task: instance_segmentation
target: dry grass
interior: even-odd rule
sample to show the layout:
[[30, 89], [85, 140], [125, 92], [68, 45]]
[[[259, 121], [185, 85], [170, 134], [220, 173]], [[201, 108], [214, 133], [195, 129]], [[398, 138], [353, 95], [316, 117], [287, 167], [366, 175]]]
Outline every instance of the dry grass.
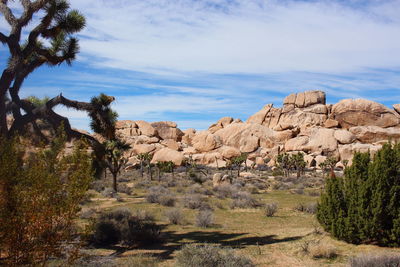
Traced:
[[[327, 264], [331, 266], [347, 266], [350, 258], [361, 253], [376, 252], [391, 252], [399, 250], [366, 245], [357, 246], [332, 239], [320, 230], [315, 231], [318, 225], [313, 214], [295, 211], [294, 208], [300, 203], [313, 203], [318, 201], [318, 196], [306, 194], [293, 194], [288, 190], [270, 190], [252, 196], [264, 203], [278, 203], [279, 209], [273, 217], [266, 217], [263, 209], [228, 209], [233, 199], [229, 199], [230, 190], [221, 190], [226, 193], [226, 198], [219, 196], [203, 196], [214, 210], [213, 215], [214, 221], [210, 228], [201, 228], [192, 223], [182, 225], [166, 224], [165, 212], [170, 209], [155, 203], [147, 203], [146, 198], [149, 187], [159, 185], [154, 181], [146, 182], [146, 187], [136, 186], [137, 183], [144, 183], [140, 178], [134, 182], [134, 190], [131, 196], [121, 194], [125, 202], [118, 202], [114, 199], [103, 198], [100, 193], [94, 197], [90, 203], [85, 204], [85, 208], [96, 208], [96, 210], [113, 209], [124, 207], [132, 211], [139, 210], [144, 210], [154, 214], [156, 222], [162, 226], [165, 240], [163, 245], [142, 248], [139, 253], [150, 254], [159, 259], [159, 266], [174, 266], [177, 253], [182, 245], [189, 243], [214, 243], [232, 247], [238, 252], [249, 257], [258, 266], [323, 266]], [[183, 207], [184, 197], [191, 184], [184, 181], [177, 180], [177, 184], [187, 184], [183, 187], [169, 188], [171, 194], [176, 196], [176, 207], [181, 209], [183, 216], [187, 222], [195, 222], [199, 211]], [[321, 244], [325, 242], [336, 248], [335, 253], [339, 255], [333, 258], [325, 256], [330, 254], [329, 248], [320, 247], [316, 249], [315, 256], [321, 253], [322, 257], [316, 257], [300, 252], [302, 244], [307, 241], [314, 243], [322, 239]], [[90, 253], [98, 255], [111, 255], [117, 251], [113, 249], [107, 248], [100, 249], [91, 249]], [[135, 249], [120, 253], [116, 259], [120, 262], [133, 252], [139, 251]], [[201, 186], [206, 190], [213, 190], [207, 181]], [[195, 192], [202, 191], [197, 185], [191, 188]], [[177, 173], [175, 179], [180, 179]], [[316, 187], [313, 191], [319, 191]], [[86, 223], [85, 219], [80, 222]]]

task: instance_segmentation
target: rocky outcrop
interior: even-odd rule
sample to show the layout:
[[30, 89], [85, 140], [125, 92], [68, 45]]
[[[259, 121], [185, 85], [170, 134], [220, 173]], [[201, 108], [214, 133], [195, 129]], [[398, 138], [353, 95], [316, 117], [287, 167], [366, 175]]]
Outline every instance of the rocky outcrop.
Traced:
[[342, 161], [338, 166], [343, 166], [343, 160], [351, 160], [354, 152], [369, 152], [373, 154], [380, 149], [383, 143], [389, 141], [400, 141], [400, 105], [394, 105], [392, 109], [376, 102], [360, 99], [345, 99], [334, 105], [326, 104], [325, 92], [319, 91], [308, 91], [301, 93], [291, 94], [285, 98], [282, 107], [275, 107], [271, 104], [267, 104], [259, 111], [248, 118], [246, 122], [229, 117], [222, 118], [210, 126], [207, 130], [199, 131], [192, 129], [180, 130], [174, 122], [159, 122], [149, 123], [142, 121], [119, 121], [116, 126], [118, 135], [129, 143], [132, 147], [128, 154], [132, 156], [128, 162], [138, 162], [135, 157], [141, 153], [148, 153], [153, 154], [153, 162], [162, 161], [173, 161], [177, 165], [181, 165], [184, 159], [190, 157], [198, 164], [202, 164], [220, 168], [226, 166], [230, 159], [238, 156], [242, 153], [248, 153], [248, 166], [273, 166], [279, 153], [285, 152], [292, 153], [303, 153], [309, 167], [316, 167], [329, 156], [333, 156]]
[[345, 99], [334, 105], [332, 109], [331, 118], [337, 120], [342, 128], [348, 129], [355, 126], [378, 126], [384, 128], [393, 127], [399, 125], [400, 119], [398, 115], [392, 110], [381, 104], [371, 101], [363, 99]]

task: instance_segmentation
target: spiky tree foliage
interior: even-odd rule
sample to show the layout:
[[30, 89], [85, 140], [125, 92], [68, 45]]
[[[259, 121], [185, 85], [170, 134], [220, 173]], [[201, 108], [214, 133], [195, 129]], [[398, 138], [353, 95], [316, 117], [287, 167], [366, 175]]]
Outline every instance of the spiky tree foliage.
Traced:
[[298, 153], [290, 155], [289, 160], [289, 164], [296, 172], [297, 177], [298, 179], [303, 171], [304, 173], [305, 166], [306, 168], [306, 163], [304, 159], [304, 154], [300, 152], [298, 152]]
[[288, 153], [284, 153], [282, 154], [278, 154], [276, 160], [278, 167], [279, 168], [283, 171], [285, 176], [289, 176], [291, 165], [290, 155]]
[[[239, 177], [241, 168], [241, 166], [244, 162], [245, 165], [247, 160], [248, 154], [246, 153], [240, 153], [242, 154], [238, 156], [231, 159], [231, 162], [232, 166], [236, 166], [237, 168], [237, 177]], [[247, 170], [247, 165], [246, 168]]]
[[124, 156], [124, 152], [128, 150], [130, 147], [126, 142], [118, 138], [116, 134], [116, 124], [118, 116], [117, 112], [111, 109], [110, 105], [115, 99], [102, 93], [97, 97], [92, 97], [90, 104], [94, 109], [89, 114], [91, 121], [90, 125], [93, 131], [101, 136], [104, 140], [98, 150], [101, 152], [96, 159], [97, 162], [95, 167], [98, 167], [97, 173], [108, 169], [111, 173], [113, 177], [113, 188], [117, 193], [117, 177], [121, 169], [127, 162], [127, 160]]
[[400, 204], [400, 144], [395, 145], [387, 144], [376, 154], [374, 160], [370, 160], [370, 155], [367, 153], [355, 153], [352, 166], [346, 168], [344, 177], [334, 177], [328, 178], [326, 186], [318, 207], [317, 217], [322, 226], [336, 237], [343, 240], [353, 243], [357, 243], [372, 242], [387, 246], [400, 246]]
[[116, 193], [117, 191], [117, 177], [122, 167], [126, 164], [127, 160], [124, 156], [123, 153], [131, 147], [123, 141], [118, 139], [114, 139], [112, 140], [108, 140], [103, 143], [103, 144], [105, 148], [105, 162], [106, 166], [109, 170], [111, 173], [113, 177], [113, 188]]
[[[94, 145], [99, 143], [88, 135], [72, 130], [68, 119], [58, 114], [53, 110], [57, 105], [61, 105], [79, 110], [88, 112], [92, 118], [99, 118], [99, 113], [104, 114], [104, 107], [109, 105], [110, 100], [97, 103], [91, 103], [72, 101], [60, 95], [53, 98], [39, 101], [31, 97], [24, 99], [20, 99], [20, 91], [24, 81], [30, 74], [43, 65], [56, 66], [64, 63], [71, 65], [79, 51], [78, 39], [74, 35], [85, 27], [85, 18], [80, 12], [71, 8], [68, 0], [19, 0], [19, 8], [10, 9], [10, 0], [0, 0], [0, 11], [8, 24], [10, 29], [8, 33], [0, 32], [0, 43], [7, 47], [9, 51], [7, 63], [0, 77], [0, 136], [9, 137], [26, 131], [26, 125], [31, 124], [38, 135], [44, 138], [36, 124], [38, 120], [47, 122], [56, 130], [63, 124], [68, 139], [85, 137]], [[10, 112], [13, 116], [12, 126], [8, 127], [6, 117]]]
[[151, 181], [152, 179], [152, 166], [151, 162], [153, 155], [149, 153], [142, 153], [137, 156], [137, 157], [140, 162], [140, 168], [142, 178], [144, 175], [144, 167], [146, 166], [148, 169], [148, 173], [150, 176]]

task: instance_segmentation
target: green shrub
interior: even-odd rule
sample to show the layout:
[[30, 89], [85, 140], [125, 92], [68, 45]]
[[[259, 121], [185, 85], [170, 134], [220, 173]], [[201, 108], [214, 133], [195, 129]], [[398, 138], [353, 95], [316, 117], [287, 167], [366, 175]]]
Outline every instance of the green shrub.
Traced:
[[101, 214], [94, 226], [93, 241], [99, 245], [112, 245], [121, 243], [125, 245], [142, 244], [152, 244], [160, 241], [160, 227], [156, 225], [151, 217], [142, 215], [138, 213], [133, 215], [128, 209], [124, 209], [117, 210]]
[[0, 140], [0, 243], [2, 263], [7, 266], [19, 266], [23, 264], [35, 266], [44, 265], [48, 258], [63, 256], [66, 251], [65, 244], [70, 244], [78, 249], [71, 241], [76, 237], [74, 222], [80, 209], [80, 203], [84, 200], [92, 178], [91, 160], [86, 152], [86, 148], [83, 143], [79, 142], [71, 153], [65, 153], [65, 137], [60, 129], [58, 133], [59, 137], [55, 138], [49, 148], [36, 148], [34, 152], [28, 154], [24, 153], [26, 146], [18, 137], [13, 140]]
[[184, 246], [179, 252], [176, 258], [177, 259], [176, 264], [179, 267], [245, 267], [251, 267], [255, 266], [249, 258], [235, 254], [233, 250], [228, 248], [222, 248], [216, 245], [208, 244], [204, 244], [200, 245], [196, 244], [190, 244]]
[[400, 178], [400, 144], [392, 145], [387, 143], [377, 153], [373, 161], [368, 153], [356, 153], [353, 159], [353, 163], [351, 167], [346, 168], [344, 178], [336, 178], [334, 177], [327, 179], [325, 191], [322, 195], [318, 206], [317, 217], [323, 228], [337, 238], [348, 242], [357, 244], [368, 242], [373, 242], [385, 246], [400, 246]]

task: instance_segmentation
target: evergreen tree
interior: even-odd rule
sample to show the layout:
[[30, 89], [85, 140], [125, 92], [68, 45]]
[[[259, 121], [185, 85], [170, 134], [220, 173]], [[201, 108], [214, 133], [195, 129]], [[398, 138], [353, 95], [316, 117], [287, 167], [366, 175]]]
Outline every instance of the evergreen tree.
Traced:
[[325, 191], [322, 195], [318, 207], [317, 218], [323, 227], [335, 237], [353, 243], [367, 243], [371, 242], [387, 246], [400, 246], [400, 168], [400, 145], [385, 144], [382, 149], [378, 151], [374, 159], [371, 161], [369, 153], [355, 153], [352, 166], [346, 168], [344, 177], [332, 177], [327, 180]]

